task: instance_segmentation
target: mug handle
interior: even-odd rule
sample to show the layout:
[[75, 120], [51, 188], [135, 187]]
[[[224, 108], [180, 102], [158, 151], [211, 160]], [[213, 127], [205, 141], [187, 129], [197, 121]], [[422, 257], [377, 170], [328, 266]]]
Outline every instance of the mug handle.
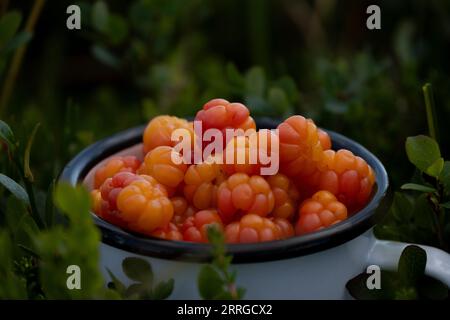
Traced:
[[[380, 268], [390, 270], [397, 270], [397, 268], [400, 256], [404, 248], [412, 244], [399, 242], [382, 240], [377, 239], [372, 232], [373, 241], [373, 245], [368, 255], [368, 265], [378, 265]], [[422, 245], [416, 245], [425, 250], [427, 257], [427, 261], [425, 270], [425, 274], [438, 280], [445, 284], [450, 288], [450, 255], [444, 251], [433, 247]]]

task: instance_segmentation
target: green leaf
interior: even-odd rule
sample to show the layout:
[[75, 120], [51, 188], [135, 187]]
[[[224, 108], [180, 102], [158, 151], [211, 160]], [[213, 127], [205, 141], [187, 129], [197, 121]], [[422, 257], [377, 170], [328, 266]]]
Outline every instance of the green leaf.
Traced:
[[[352, 297], [356, 299], [365, 300], [376, 300], [385, 298], [385, 291], [383, 286], [381, 286], [383, 290], [379, 290], [377, 289], [373, 290], [369, 290], [367, 286], [367, 280], [370, 275], [366, 273], [362, 273], [349, 280], [346, 284], [346, 288]], [[383, 279], [383, 274], [381, 274], [381, 279]]]
[[134, 257], [128, 257], [123, 260], [122, 265], [123, 270], [127, 277], [133, 280], [147, 283], [148, 286], [151, 286], [153, 279], [153, 273], [151, 265], [145, 260], [140, 258]]
[[172, 279], [168, 279], [170, 280], [164, 282], [160, 282], [154, 289], [153, 292], [153, 299], [158, 300], [163, 300], [169, 297], [173, 291], [174, 287], [174, 280]]
[[113, 274], [111, 270], [107, 268], [108, 269], [106, 269], [112, 281], [108, 283], [108, 288], [109, 288], [116, 291], [121, 295], [119, 296], [124, 296], [126, 289], [125, 285]]
[[120, 64], [120, 60], [112, 53], [109, 50], [102, 46], [96, 45], [94, 45], [91, 50], [92, 50], [92, 53], [96, 59], [97, 59], [101, 62], [113, 68], [118, 68]]
[[0, 121], [0, 139], [4, 140], [7, 144], [10, 149], [13, 149], [15, 141], [14, 135], [11, 129], [7, 123], [1, 120]]
[[37, 123], [34, 128], [30, 136], [25, 150], [24, 161], [24, 174], [27, 179], [31, 182], [33, 182], [34, 178], [32, 172], [30, 168], [30, 157], [31, 149], [36, 133], [40, 126], [40, 123]]
[[412, 183], [407, 183], [401, 186], [402, 191], [403, 190], [411, 190], [429, 193], [433, 193], [437, 191], [436, 189], [428, 186]]
[[393, 201], [391, 206], [389, 210], [397, 221], [407, 221], [411, 218], [413, 209], [413, 205], [411, 200], [410, 199], [406, 194], [399, 192], [395, 192]]
[[436, 141], [429, 137], [422, 135], [412, 137], [408, 137], [406, 141], [406, 151], [409, 159], [411, 163], [415, 165], [420, 171], [424, 172], [438, 160], [441, 156], [440, 150], [438, 145]]
[[151, 298], [152, 293], [150, 288], [144, 284], [142, 283], [133, 283], [135, 284], [131, 284], [126, 290], [124, 296], [128, 299], [147, 299]]
[[223, 289], [224, 283], [218, 272], [210, 265], [204, 265], [201, 270], [198, 277], [198, 287], [200, 295], [203, 299], [214, 299], [218, 296], [224, 291]]
[[243, 78], [236, 67], [233, 63], [228, 63], [226, 67], [226, 71], [227, 77], [232, 84], [236, 86], [242, 86], [243, 82]]
[[0, 184], [2, 185], [11, 192], [14, 196], [25, 204], [30, 206], [30, 203], [28, 195], [23, 187], [13, 180], [7, 176], [3, 174], [0, 173]]
[[447, 194], [450, 194], [450, 161], [445, 161], [443, 167], [443, 168], [439, 176], [439, 181], [443, 186]]
[[279, 114], [285, 115], [289, 113], [289, 112], [290, 107], [289, 102], [285, 93], [282, 89], [275, 87], [273, 87], [269, 89], [268, 98], [268, 100], [270, 104], [277, 112]]
[[21, 32], [20, 32], [15, 36], [1, 49], [1, 53], [4, 54], [10, 53], [23, 45], [29, 42], [32, 38], [32, 32], [23, 31]]
[[92, 17], [91, 17], [94, 28], [101, 32], [103, 32], [107, 31], [109, 18], [109, 11], [107, 5], [104, 1], [98, 1], [93, 5], [92, 10]]
[[448, 209], [450, 209], [450, 201], [445, 203], [440, 204], [441, 207]]
[[246, 94], [247, 96], [258, 97], [263, 97], [265, 89], [265, 80], [266, 82], [264, 71], [262, 68], [258, 67], [253, 67], [247, 72], [246, 77]]
[[402, 282], [403, 286], [416, 286], [418, 282], [424, 274], [427, 260], [427, 256], [425, 250], [415, 245], [408, 245], [403, 251], [400, 257], [398, 267], [398, 271], [400, 275]]
[[418, 293], [415, 287], [400, 287], [395, 290], [393, 298], [395, 300], [417, 300], [418, 298]]
[[[426, 235], [427, 233], [428, 237], [435, 238], [436, 234], [433, 232], [434, 226], [433, 218], [434, 212], [430, 205], [427, 194], [422, 194], [416, 198], [414, 203], [413, 210], [413, 215], [414, 219], [413, 223], [415, 228], [421, 228], [427, 230]], [[424, 243], [424, 239], [415, 238], [413, 242]], [[419, 234], [414, 234], [414, 236], [419, 236]]]
[[54, 201], [58, 208], [65, 212], [70, 219], [75, 223], [79, 222], [83, 220], [91, 219], [90, 215], [86, 215], [85, 213], [90, 211], [90, 203], [91, 199], [88, 191], [84, 187], [80, 185], [75, 187], [70, 185], [66, 183], [60, 183], [55, 187]]
[[1, 48], [14, 36], [18, 29], [20, 25], [22, 18], [21, 13], [17, 11], [12, 11], [7, 13], [1, 18], [0, 23], [0, 48]]
[[438, 158], [436, 161], [425, 170], [425, 173], [433, 177], [438, 178], [443, 168], [444, 164], [444, 159], [442, 158]]

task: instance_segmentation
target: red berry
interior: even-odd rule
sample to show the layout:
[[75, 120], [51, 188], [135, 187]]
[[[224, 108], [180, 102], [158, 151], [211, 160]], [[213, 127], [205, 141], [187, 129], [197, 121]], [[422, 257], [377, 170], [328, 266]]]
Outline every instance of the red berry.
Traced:
[[163, 239], [168, 240], [172, 240], [181, 241], [183, 240], [183, 236], [176, 225], [173, 223], [169, 223], [166, 227], [160, 228], [157, 229], [152, 232], [151, 233], [152, 236]]
[[226, 129], [243, 129], [244, 131], [248, 129], [257, 129], [254, 121], [250, 116], [248, 108], [244, 105], [240, 103], [231, 103], [223, 99], [213, 99], [206, 103], [200, 111], [199, 110], [194, 120], [202, 122], [202, 133], [207, 130], [212, 128], [220, 130], [222, 132], [224, 139], [223, 143], [226, 143], [225, 137]]
[[170, 199], [172, 203], [174, 210], [174, 215], [172, 221], [178, 226], [182, 226], [185, 221], [188, 218], [194, 215], [197, 211], [193, 206], [189, 205], [186, 199], [182, 197], [174, 197]]
[[94, 181], [94, 188], [99, 188], [107, 178], [114, 176], [117, 172], [128, 172], [135, 173], [141, 164], [140, 160], [139, 160], [134, 156], [118, 156], [109, 159], [108, 161], [95, 172]]

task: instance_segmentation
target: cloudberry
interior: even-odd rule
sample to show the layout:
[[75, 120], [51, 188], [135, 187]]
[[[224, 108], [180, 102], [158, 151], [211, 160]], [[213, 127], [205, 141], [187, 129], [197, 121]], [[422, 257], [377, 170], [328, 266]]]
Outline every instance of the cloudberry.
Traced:
[[202, 210], [197, 212], [194, 216], [187, 218], [182, 227], [183, 234], [183, 238], [185, 241], [196, 242], [208, 242], [207, 231], [208, 227], [214, 225], [220, 229], [224, 227], [221, 219], [216, 210], [212, 209], [207, 210]]
[[299, 193], [296, 187], [290, 180], [287, 176], [279, 173], [275, 175], [267, 177], [267, 181], [271, 188], [274, 195], [275, 204], [272, 213], [273, 217], [288, 219], [292, 219], [295, 213], [299, 199]]
[[[185, 172], [187, 169], [187, 165], [182, 160], [182, 156], [170, 146], [159, 146], [147, 153], [145, 157], [142, 165], [138, 171], [141, 174], [149, 175], [153, 177], [162, 184], [171, 188], [175, 188], [183, 181]], [[173, 157], [180, 160], [178, 164], [173, 161]]]
[[172, 219], [172, 220], [177, 226], [181, 226], [183, 224], [186, 219], [194, 215], [197, 211], [194, 207], [190, 205], [184, 197], [174, 197], [170, 199], [172, 203], [174, 210], [174, 215]]
[[347, 218], [347, 209], [343, 203], [339, 202], [333, 194], [327, 191], [319, 191], [310, 198], [303, 202], [299, 209], [299, 218], [296, 225], [296, 234], [301, 235], [319, 230], [341, 221]]
[[215, 128], [221, 131], [223, 135], [225, 144], [226, 129], [240, 129], [244, 130], [251, 129], [256, 129], [256, 125], [253, 119], [250, 115], [248, 108], [244, 105], [240, 103], [231, 103], [224, 99], [213, 99], [206, 103], [200, 111], [199, 110], [194, 120], [202, 122], [202, 128], [203, 132], [209, 129]]
[[298, 175], [299, 173], [310, 174], [316, 170], [322, 157], [323, 151], [319, 137], [319, 130], [311, 119], [306, 119], [302, 116], [296, 115], [287, 119], [278, 126], [279, 131], [280, 151], [280, 170], [287, 175], [292, 177]]
[[106, 179], [111, 177], [115, 175], [116, 173], [121, 172], [128, 172], [135, 173], [141, 164], [141, 161], [134, 156], [118, 156], [110, 159], [102, 166], [96, 170], [94, 178], [94, 188], [99, 188]]
[[91, 191], [90, 196], [91, 194], [92, 210], [93, 212], [99, 215], [101, 211], [102, 202], [102, 198], [101, 193], [99, 189], [95, 189]]
[[219, 186], [218, 190], [217, 199], [219, 212], [223, 221], [227, 223], [233, 220], [236, 215], [239, 214], [253, 213], [262, 216], [268, 215], [272, 210], [274, 206], [274, 196], [268, 183], [263, 177], [254, 175], [253, 177], [243, 173], [235, 173], [229, 177]]
[[225, 229], [225, 241], [228, 243], [253, 243], [267, 241], [277, 240], [281, 239], [281, 228], [277, 226], [274, 222], [267, 218], [254, 214], [246, 214], [239, 221], [228, 224]]
[[149, 235], [151, 235], [155, 237], [167, 240], [172, 240], [181, 241], [183, 240], [183, 236], [176, 225], [174, 223], [170, 223], [165, 227], [156, 229]]
[[[260, 175], [265, 172], [260, 169], [270, 167], [272, 161], [279, 159], [278, 148], [271, 148], [275, 138], [278, 145], [278, 136], [270, 130], [262, 129], [249, 134], [237, 136], [230, 140], [227, 145], [223, 154], [223, 168], [225, 173], [229, 175], [239, 172], [248, 174], [249, 175]], [[278, 173], [278, 167], [274, 168]]]
[[205, 162], [198, 164], [189, 166], [184, 177], [184, 194], [187, 200], [199, 209], [208, 209], [216, 206], [217, 186], [223, 179], [223, 175], [221, 171], [221, 165], [214, 162]]
[[191, 141], [194, 142], [193, 135], [193, 127], [191, 122], [190, 124], [187, 120], [172, 116], [166, 115], [162, 115], [154, 118], [149, 122], [144, 132], [143, 137], [144, 154], [150, 151], [159, 146], [168, 146], [173, 147], [180, 141], [172, 141], [171, 137], [173, 132], [177, 129], [186, 129], [191, 136]]
[[280, 239], [284, 239], [289, 238], [295, 235], [294, 227], [293, 226], [287, 219], [281, 218], [274, 218], [273, 221], [279, 230], [280, 232]]
[[128, 225], [132, 230], [143, 233], [150, 234], [156, 229], [166, 227], [173, 217], [173, 207], [171, 202], [167, 196], [166, 190], [152, 177], [135, 180], [121, 190], [117, 197], [117, 207], [119, 210], [121, 218], [126, 221]]
[[319, 140], [323, 150], [327, 150], [331, 149], [332, 144], [329, 136], [328, 133], [321, 129], [318, 129], [318, 132]]
[[340, 202], [344, 203], [351, 212], [359, 209], [366, 205], [371, 194], [372, 188], [375, 182], [375, 177], [372, 168], [366, 162], [366, 161], [347, 150], [340, 150], [336, 152], [332, 150], [328, 150], [324, 152], [323, 162], [326, 168], [321, 170], [316, 182], [318, 190], [326, 190], [334, 194]]
[[[147, 178], [128, 172], [118, 172], [113, 177], [105, 179], [99, 190], [101, 198], [100, 204], [96, 201], [99, 201], [97, 192], [91, 193], [94, 197], [93, 206], [94, 211], [103, 219], [114, 224], [122, 227], [126, 226], [126, 222], [122, 218], [117, 206], [117, 198], [122, 189], [134, 181]], [[160, 188], [164, 188], [161, 184]]]

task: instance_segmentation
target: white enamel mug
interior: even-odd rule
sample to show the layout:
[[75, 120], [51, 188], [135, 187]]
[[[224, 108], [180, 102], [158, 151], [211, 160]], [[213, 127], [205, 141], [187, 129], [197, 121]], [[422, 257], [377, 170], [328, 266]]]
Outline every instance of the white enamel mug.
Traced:
[[[357, 143], [339, 134], [328, 131], [335, 149], [345, 148], [366, 160], [374, 170], [376, 177], [376, 186], [371, 199], [367, 206], [344, 221], [317, 232], [284, 240], [260, 243], [227, 245], [228, 252], [233, 255], [232, 267], [237, 273], [237, 284], [246, 289], [246, 299], [342, 299], [349, 298], [345, 285], [347, 281], [365, 270], [368, 265], [378, 265], [381, 269], [396, 270], [401, 251], [409, 244], [375, 239], [373, 232], [373, 227], [380, 212], [387, 211], [381, 204], [388, 188], [388, 177], [383, 165], [373, 154]], [[171, 298], [176, 299], [200, 299], [197, 287], [197, 277], [202, 265], [211, 259], [209, 245], [177, 241], [169, 241], [141, 236], [127, 231], [113, 225], [92, 214], [94, 221], [101, 231], [102, 237], [100, 265], [106, 279], [110, 279], [105, 269], [110, 270], [127, 285], [131, 282], [122, 272], [121, 265], [124, 258], [132, 256], [141, 257], [151, 263], [156, 278], [162, 280], [175, 279], [175, 286]], [[110, 157], [116, 155], [135, 155], [142, 158], [142, 145], [140, 144], [144, 127], [136, 127], [104, 139], [88, 147], [75, 157], [63, 170], [59, 180], [74, 184], [83, 183], [92, 190], [93, 171]], [[441, 281], [450, 287], [450, 255], [443, 251], [432, 247], [420, 246], [427, 252], [426, 274]], [[258, 127], [272, 129], [277, 123], [269, 119], [258, 119]]]

